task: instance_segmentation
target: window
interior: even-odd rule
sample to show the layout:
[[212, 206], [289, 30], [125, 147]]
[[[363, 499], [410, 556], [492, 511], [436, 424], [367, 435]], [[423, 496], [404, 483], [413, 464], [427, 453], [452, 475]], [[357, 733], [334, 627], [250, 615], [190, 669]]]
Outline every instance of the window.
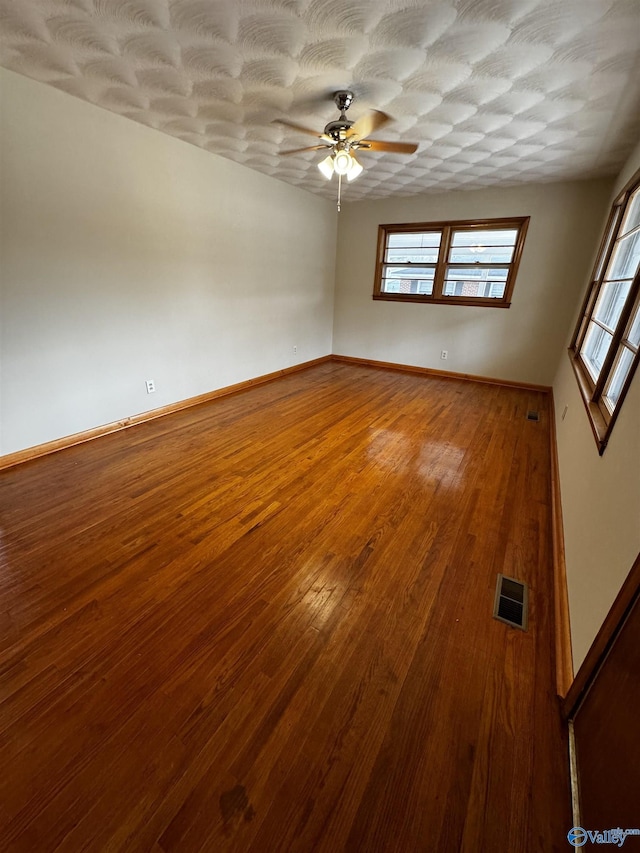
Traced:
[[384, 225], [379, 226], [377, 262], [373, 298], [400, 301], [509, 307], [512, 293], [529, 219], [522, 217], [511, 219], [496, 219], [484, 221], [465, 221]]
[[608, 439], [638, 363], [640, 347], [640, 174], [639, 172], [614, 203], [597, 258], [592, 278], [570, 349], [573, 364], [600, 453], [604, 452]]

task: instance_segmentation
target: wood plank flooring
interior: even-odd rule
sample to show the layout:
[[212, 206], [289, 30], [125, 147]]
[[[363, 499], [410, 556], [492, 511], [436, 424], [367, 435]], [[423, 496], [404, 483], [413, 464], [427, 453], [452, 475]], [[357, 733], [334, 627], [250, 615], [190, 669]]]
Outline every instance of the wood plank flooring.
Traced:
[[[0, 846], [3, 851], [258, 851], [413, 851], [511, 853], [565, 851], [571, 820], [564, 736], [554, 690], [548, 401], [545, 394], [336, 363], [330, 363], [5, 471], [0, 477]], [[498, 571], [530, 583], [530, 628], [526, 634], [490, 618]], [[529, 408], [542, 412], [539, 424], [526, 419]]]

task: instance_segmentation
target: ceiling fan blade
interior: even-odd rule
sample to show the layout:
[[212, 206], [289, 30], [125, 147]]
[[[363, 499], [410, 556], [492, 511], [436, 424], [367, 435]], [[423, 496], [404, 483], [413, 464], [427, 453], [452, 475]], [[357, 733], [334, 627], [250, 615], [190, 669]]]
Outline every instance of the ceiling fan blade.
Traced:
[[390, 121], [391, 117], [382, 111], [375, 110], [357, 119], [347, 132], [347, 140], [356, 137], [363, 139]]
[[418, 143], [396, 142], [388, 142], [376, 140], [362, 140], [358, 145], [359, 150], [360, 149], [405, 154], [412, 154], [416, 152], [418, 148]]
[[317, 138], [322, 138], [324, 134], [289, 121], [285, 119], [275, 119], [273, 123], [278, 123], [304, 134], [311, 135]]
[[323, 145], [308, 146], [306, 147], [279, 152], [279, 154], [284, 156], [308, 151], [323, 150], [329, 147], [329, 146], [323, 144]]

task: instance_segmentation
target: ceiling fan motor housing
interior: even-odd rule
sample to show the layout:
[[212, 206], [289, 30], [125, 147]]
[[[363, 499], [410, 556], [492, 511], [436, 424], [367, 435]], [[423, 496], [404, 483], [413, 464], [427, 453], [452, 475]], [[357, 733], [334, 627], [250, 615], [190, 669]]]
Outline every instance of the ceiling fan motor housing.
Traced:
[[329, 122], [324, 129], [324, 134], [331, 137], [336, 142], [338, 142], [345, 139], [346, 131], [355, 123], [345, 119], [339, 119]]
[[346, 119], [346, 111], [351, 104], [354, 98], [353, 92], [346, 90], [340, 90], [334, 93], [334, 101], [341, 114], [339, 119], [329, 122], [324, 129], [324, 133], [329, 136], [337, 142], [345, 139], [346, 131], [355, 123]]

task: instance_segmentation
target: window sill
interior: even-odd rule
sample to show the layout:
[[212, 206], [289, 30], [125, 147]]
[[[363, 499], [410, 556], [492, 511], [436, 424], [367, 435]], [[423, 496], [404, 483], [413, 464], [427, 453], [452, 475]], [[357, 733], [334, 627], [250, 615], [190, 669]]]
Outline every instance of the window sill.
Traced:
[[374, 293], [372, 299], [380, 301], [391, 301], [413, 303], [471, 306], [495, 308], [510, 308], [512, 303], [497, 299], [488, 297], [484, 298], [462, 297], [457, 296], [453, 297], [446, 297], [438, 298], [416, 294], [384, 294]]
[[607, 422], [598, 404], [591, 400], [592, 390], [591, 381], [574, 350], [569, 349], [568, 353], [577, 381], [581, 397], [583, 401], [600, 456], [603, 454], [606, 448], [612, 424], [611, 419]]

